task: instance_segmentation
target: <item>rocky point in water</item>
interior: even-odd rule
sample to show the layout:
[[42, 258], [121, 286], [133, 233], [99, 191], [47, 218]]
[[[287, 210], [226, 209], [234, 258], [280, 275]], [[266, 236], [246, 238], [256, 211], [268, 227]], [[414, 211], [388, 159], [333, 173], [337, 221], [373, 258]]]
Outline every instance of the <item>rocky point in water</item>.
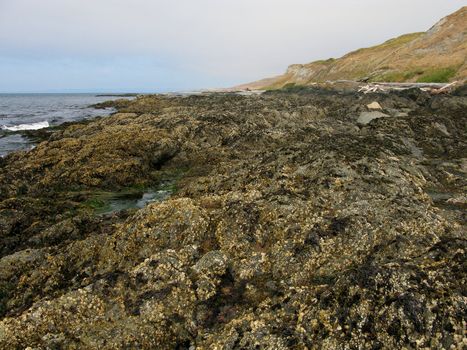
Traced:
[[[197, 96], [140, 96], [133, 101], [116, 104], [120, 111], [110, 117], [69, 125], [55, 131], [30, 152], [17, 152], [0, 159], [0, 349], [461, 349], [466, 347], [466, 220], [466, 93], [432, 96], [419, 90], [365, 95], [354, 92], [310, 88], [271, 92], [256, 97], [217, 93]], [[143, 196], [149, 189], [171, 193], [140, 208], [132, 208], [101, 214], [112, 194], [132, 193]], [[377, 101], [379, 118], [367, 117]]]

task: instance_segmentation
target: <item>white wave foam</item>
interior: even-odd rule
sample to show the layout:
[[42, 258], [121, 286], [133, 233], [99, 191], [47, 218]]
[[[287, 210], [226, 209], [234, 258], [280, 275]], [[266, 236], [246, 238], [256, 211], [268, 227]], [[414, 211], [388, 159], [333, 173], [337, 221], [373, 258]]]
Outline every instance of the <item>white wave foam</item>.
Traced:
[[2, 126], [0, 127], [4, 130], [14, 131], [31, 130], [36, 130], [44, 128], [49, 127], [49, 125], [48, 121], [42, 121], [44, 122], [39, 122], [28, 124], [23, 124], [11, 126]]

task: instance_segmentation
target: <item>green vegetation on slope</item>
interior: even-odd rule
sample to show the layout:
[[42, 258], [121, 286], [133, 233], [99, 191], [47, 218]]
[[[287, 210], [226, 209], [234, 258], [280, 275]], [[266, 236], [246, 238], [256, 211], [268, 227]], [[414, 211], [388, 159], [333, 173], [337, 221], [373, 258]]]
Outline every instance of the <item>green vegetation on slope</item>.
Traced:
[[446, 68], [442, 68], [434, 70], [431, 70], [418, 79], [417, 82], [423, 83], [427, 83], [431, 82], [436, 83], [445, 83], [449, 82], [451, 78], [452, 78], [456, 75], [457, 71], [457, 69], [450, 67]]
[[424, 73], [423, 69], [414, 69], [416, 70], [404, 71], [395, 71], [376, 76], [376, 77], [370, 80], [374, 81], [395, 82], [403, 82], [411, 80], [416, 77], [420, 76]]

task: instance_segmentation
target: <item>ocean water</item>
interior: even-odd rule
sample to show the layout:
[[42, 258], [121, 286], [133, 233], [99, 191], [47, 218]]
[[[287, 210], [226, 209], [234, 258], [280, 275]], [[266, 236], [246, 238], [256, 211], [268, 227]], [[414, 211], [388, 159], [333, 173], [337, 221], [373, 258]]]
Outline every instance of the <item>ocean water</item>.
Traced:
[[120, 98], [116, 96], [97, 96], [97, 94], [0, 94], [0, 156], [3, 156], [13, 151], [23, 149], [28, 149], [33, 147], [29, 140], [22, 136], [20, 132], [23, 130], [33, 130], [61, 124], [65, 122], [75, 121], [107, 115], [115, 111], [112, 109], [99, 109], [89, 108], [90, 105], [109, 100]]

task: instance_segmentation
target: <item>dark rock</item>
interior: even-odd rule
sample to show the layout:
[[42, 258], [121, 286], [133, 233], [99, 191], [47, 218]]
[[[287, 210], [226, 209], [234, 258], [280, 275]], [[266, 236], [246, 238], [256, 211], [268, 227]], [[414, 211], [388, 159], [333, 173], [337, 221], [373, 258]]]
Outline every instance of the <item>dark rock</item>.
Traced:
[[467, 84], [464, 83], [464, 84], [457, 88], [452, 92], [452, 95], [462, 97], [466, 97], [467, 95]]
[[[0, 348], [174, 349], [178, 348], [223, 349], [286, 348], [358, 349], [435, 348], [461, 347], [464, 340], [466, 284], [465, 241], [466, 132], [465, 97], [447, 95], [432, 97], [416, 89], [398, 93], [362, 95], [346, 90], [293, 87], [261, 95], [210, 94], [184, 97], [142, 96], [118, 106], [121, 110], [112, 116], [58, 128], [32, 151], [11, 154], [0, 161]], [[170, 186], [172, 197], [145, 207], [102, 216], [96, 215], [104, 193], [142, 193], [147, 186]], [[392, 115], [358, 128], [354, 117], [376, 100]]]

